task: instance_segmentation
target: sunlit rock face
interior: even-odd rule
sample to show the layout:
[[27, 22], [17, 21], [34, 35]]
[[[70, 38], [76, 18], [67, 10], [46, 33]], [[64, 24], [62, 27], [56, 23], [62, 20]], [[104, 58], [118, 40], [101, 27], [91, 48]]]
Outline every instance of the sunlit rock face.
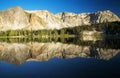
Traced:
[[28, 20], [27, 14], [19, 7], [13, 7], [15, 8], [11, 8], [3, 11], [0, 11], [0, 29], [4, 30], [13, 29], [19, 29], [27, 27], [25, 26], [28, 25], [29, 21]]
[[15, 7], [1, 11], [0, 12], [0, 30], [8, 30], [13, 29], [11, 30], [22, 29], [31, 29], [35, 30], [42, 29], [59, 29], [67, 27], [72, 27], [84, 25], [87, 25], [106, 22], [120, 21], [119, 17], [110, 11], [108, 10], [104, 11], [100, 11], [92, 13], [85, 13], [77, 14], [66, 12], [55, 14], [53, 14], [49, 12], [46, 10], [38, 10], [30, 11], [21, 9], [23, 8], [18, 7]]
[[71, 27], [85, 25], [89, 25], [99, 23], [107, 22], [120, 21], [120, 18], [109, 10], [105, 10], [107, 11], [99, 11], [91, 13], [85, 13], [77, 14], [65, 12], [56, 14], [56, 18], [57, 17], [62, 20], [65, 24]]
[[78, 26], [85, 25], [90, 25], [91, 24], [90, 21], [90, 17], [88, 13], [77, 14], [65, 12], [61, 13], [59, 13], [54, 16], [58, 17], [60, 20], [64, 21], [62, 22], [64, 23], [70, 27]]
[[35, 42], [37, 43], [23, 43], [25, 44], [17, 43], [0, 43], [0, 61], [3, 61], [15, 64], [19, 64], [17, 65], [24, 63], [26, 61], [47, 61], [52, 58], [55, 57], [65, 59], [73, 58], [77, 57], [86, 58], [95, 58], [99, 59], [108, 60], [115, 56], [119, 51], [120, 53], [120, 50], [118, 49], [109, 49], [97, 48], [90, 46], [80, 46], [72, 44], [55, 43], [39, 43]]
[[51, 13], [46, 10], [40, 10], [28, 11], [26, 10], [27, 13], [31, 14], [35, 14], [36, 15], [43, 20], [46, 24], [44, 27], [46, 29], [60, 29], [66, 27], [67, 27], [61, 20], [56, 17]]
[[11, 30], [22, 29], [31, 29], [31, 28], [35, 30], [38, 29], [43, 29], [45, 27], [46, 23], [40, 18], [36, 15], [34, 14], [30, 14], [24, 11], [22, 8], [18, 7], [13, 7], [15, 8], [11, 8], [3, 11], [0, 11], [0, 30], [8, 30], [13, 29]]

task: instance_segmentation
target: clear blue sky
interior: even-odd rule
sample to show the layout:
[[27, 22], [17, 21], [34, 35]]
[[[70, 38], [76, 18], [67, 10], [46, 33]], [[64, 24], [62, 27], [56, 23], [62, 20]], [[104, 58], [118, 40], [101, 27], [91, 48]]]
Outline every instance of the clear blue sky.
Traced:
[[89, 12], [94, 12], [100, 10], [110, 10], [116, 14], [120, 16], [120, 0], [0, 0], [0, 10], [1, 10], [12, 7], [17, 6], [19, 6], [23, 8], [23, 9], [30, 10], [47, 10], [55, 14], [55, 13], [62, 12], [72, 12], [76, 13]]

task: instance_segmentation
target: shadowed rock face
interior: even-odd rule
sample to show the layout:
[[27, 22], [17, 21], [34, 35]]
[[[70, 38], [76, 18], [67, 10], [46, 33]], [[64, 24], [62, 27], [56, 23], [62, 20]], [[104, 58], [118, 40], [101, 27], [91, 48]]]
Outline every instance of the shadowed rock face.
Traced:
[[87, 13], [77, 14], [66, 12], [55, 14], [55, 15], [45, 10], [37, 10], [31, 11], [23, 10], [22, 8], [18, 7], [14, 7], [6, 10], [0, 11], [0, 30], [8, 30], [13, 29], [11, 30], [22, 29], [31, 29], [35, 30], [42, 29], [59, 29], [67, 27], [72, 27], [76, 26], [87, 25], [106, 22], [120, 21], [119, 17], [110, 11], [108, 10], [104, 11], [100, 11], [92, 13]]
[[70, 44], [54, 43], [39, 43], [35, 42], [37, 43], [31, 43], [33, 44], [29, 43], [24, 44], [14, 43], [0, 43], [0, 60], [3, 61], [10, 62], [8, 63], [19, 64], [17, 65], [24, 63], [26, 61], [47, 61], [52, 58], [54, 57], [63, 58], [61, 59], [66, 59], [78, 57], [85, 58], [95, 58], [99, 59], [108, 60], [115, 56], [119, 51], [120, 53], [120, 50], [118, 49], [109, 49], [97, 48], [90, 46], [81, 46]]

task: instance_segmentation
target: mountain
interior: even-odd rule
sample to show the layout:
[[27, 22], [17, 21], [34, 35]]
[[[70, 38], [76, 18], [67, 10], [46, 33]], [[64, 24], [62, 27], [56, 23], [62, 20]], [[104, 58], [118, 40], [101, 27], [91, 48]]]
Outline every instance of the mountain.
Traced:
[[23, 29], [27, 29], [31, 30], [30, 29], [34, 30], [43, 29], [59, 29], [67, 27], [72, 27], [76, 26], [87, 25], [106, 22], [120, 21], [120, 18], [116, 15], [110, 11], [108, 10], [104, 11], [100, 11], [92, 13], [85, 13], [77, 14], [66, 12], [55, 14], [53, 14], [49, 12], [46, 10], [38, 10], [30, 11], [21, 9], [23, 8], [18, 7], [14, 7], [12, 8], [0, 11], [0, 30], [10, 30]]
[[105, 10], [107, 11], [101, 11], [90, 13], [85, 13], [77, 14], [65, 12], [56, 14], [57, 17], [63, 21], [63, 23], [65, 23], [67, 25], [71, 27], [71, 26], [74, 27], [74, 26], [89, 25], [99, 23], [107, 22], [120, 21], [120, 18], [109, 10]]

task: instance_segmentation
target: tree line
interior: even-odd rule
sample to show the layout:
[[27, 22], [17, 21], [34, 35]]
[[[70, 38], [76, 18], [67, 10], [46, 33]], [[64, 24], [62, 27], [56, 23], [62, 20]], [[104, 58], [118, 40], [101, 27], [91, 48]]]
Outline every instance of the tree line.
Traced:
[[65, 34], [78, 36], [82, 35], [82, 32], [85, 31], [95, 31], [93, 30], [103, 32], [105, 34], [110, 34], [115, 35], [116, 34], [120, 34], [120, 22], [116, 21], [117, 22], [112, 22], [102, 23], [89, 25], [77, 26], [75, 27], [65, 28], [58, 30], [57, 29], [51, 30], [44, 29], [42, 30], [31, 30], [33, 29], [29, 30], [23, 30], [25, 29], [19, 30], [14, 30], [0, 31], [0, 36], [24, 36], [28, 37], [39, 36], [47, 35], [48, 36], [58, 36], [59, 35], [64, 36]]

